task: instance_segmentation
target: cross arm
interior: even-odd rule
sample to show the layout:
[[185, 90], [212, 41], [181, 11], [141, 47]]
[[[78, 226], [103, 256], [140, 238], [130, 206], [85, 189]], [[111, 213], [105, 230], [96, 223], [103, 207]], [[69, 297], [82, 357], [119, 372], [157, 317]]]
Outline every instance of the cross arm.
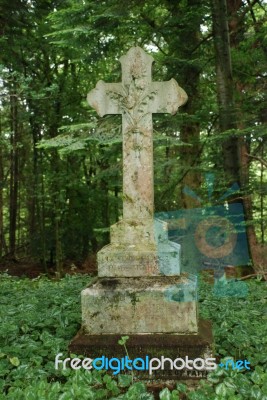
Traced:
[[100, 79], [97, 84], [95, 88], [89, 92], [87, 96], [87, 100], [90, 106], [94, 108], [100, 117], [102, 117], [107, 114], [122, 114], [121, 110], [120, 105], [117, 98], [121, 95], [122, 87], [121, 83], [106, 83]]
[[173, 115], [176, 113], [179, 107], [186, 103], [188, 97], [186, 93], [178, 84], [175, 79], [171, 79], [171, 80], [163, 82], [151, 82], [151, 90], [152, 98], [148, 105], [150, 113], [169, 113]]

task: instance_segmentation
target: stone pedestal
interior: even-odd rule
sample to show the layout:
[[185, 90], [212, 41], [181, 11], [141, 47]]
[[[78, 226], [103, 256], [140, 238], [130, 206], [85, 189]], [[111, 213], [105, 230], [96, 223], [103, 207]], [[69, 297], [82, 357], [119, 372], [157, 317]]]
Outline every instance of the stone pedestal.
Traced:
[[[168, 240], [167, 224], [162, 221], [149, 219], [136, 226], [126, 221], [121, 221], [111, 228], [111, 244], [103, 248], [98, 254], [98, 281], [82, 291], [82, 325], [85, 332], [92, 335], [101, 334], [134, 334], [157, 333], [197, 334], [198, 330], [197, 315], [197, 285], [196, 276], [187, 274], [180, 275], [180, 246]], [[135, 240], [141, 233], [140, 243]]]
[[[154, 220], [152, 225], [151, 220], [136, 227], [128, 221], [121, 221], [111, 228], [111, 244], [105, 247], [98, 253], [99, 277], [82, 291], [82, 329], [72, 341], [69, 348], [72, 353], [83, 354], [91, 358], [96, 358], [104, 356], [110, 358], [119, 358], [125, 356], [123, 347], [118, 345], [118, 341], [124, 334], [130, 337], [126, 347], [131, 358], [159, 357], [166, 357], [174, 360], [179, 357], [193, 360], [197, 358], [205, 359], [212, 356], [212, 337], [211, 328], [209, 323], [198, 320], [197, 290], [197, 279], [195, 275], [187, 274], [180, 274], [180, 246], [168, 240], [167, 224], [159, 220]], [[187, 369], [178, 370], [169, 368], [167, 363], [164, 369], [153, 371], [153, 376], [147, 371], [134, 371], [135, 376], [139, 379], [149, 380], [158, 379], [179, 380], [204, 378], [208, 372], [204, 369], [200, 371]], [[143, 240], [133, 240], [142, 232]], [[145, 233], [149, 229], [150, 234]], [[126, 371], [121, 373], [130, 373]]]
[[197, 307], [196, 295], [197, 287], [197, 283], [194, 276], [189, 276], [183, 275], [176, 277], [149, 277], [129, 278], [99, 278], [97, 282], [92, 284], [82, 292], [82, 325], [85, 333], [92, 335], [105, 334], [119, 334], [123, 335], [134, 334], [160, 333], [179, 334], [198, 334]]

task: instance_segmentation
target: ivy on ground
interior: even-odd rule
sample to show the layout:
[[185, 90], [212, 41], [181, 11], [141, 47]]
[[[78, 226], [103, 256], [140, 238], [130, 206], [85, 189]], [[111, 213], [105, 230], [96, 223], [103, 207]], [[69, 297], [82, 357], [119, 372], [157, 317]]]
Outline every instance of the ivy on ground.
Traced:
[[[89, 282], [91, 278], [85, 275], [67, 276], [57, 281], [52, 281], [44, 277], [32, 280], [25, 278], [21, 279], [2, 274], [0, 280], [0, 394], [0, 399], [21, 400], [86, 400], [90, 399], [153, 400], [153, 395], [147, 392], [146, 384], [139, 382], [132, 383], [132, 378], [120, 374], [116, 379], [102, 371], [70, 370], [55, 370], [54, 362], [56, 353], [63, 353], [62, 358], [67, 356], [67, 345], [79, 328], [81, 321], [80, 292]], [[201, 381], [197, 389], [191, 390], [184, 384], [178, 383], [175, 390], [163, 389], [159, 395], [161, 400], [187, 399], [192, 400], [227, 400], [252, 399], [267, 400], [267, 352], [267, 301], [266, 282], [256, 280], [248, 282], [248, 296], [238, 297], [216, 296], [211, 285], [206, 282], [201, 282], [199, 295], [201, 317], [212, 321], [217, 360], [224, 360], [227, 356], [236, 359], [247, 359], [251, 364], [251, 371], [218, 368], [208, 375], [207, 380]]]

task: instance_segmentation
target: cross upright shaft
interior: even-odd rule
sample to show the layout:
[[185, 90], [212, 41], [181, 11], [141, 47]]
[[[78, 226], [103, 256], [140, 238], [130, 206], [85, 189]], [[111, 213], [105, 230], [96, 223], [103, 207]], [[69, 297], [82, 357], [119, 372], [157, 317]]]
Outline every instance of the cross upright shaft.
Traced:
[[132, 47], [120, 60], [122, 68], [122, 83], [106, 83], [100, 80], [94, 89], [88, 93], [87, 99], [89, 103], [101, 117], [107, 114], [122, 114], [123, 154], [123, 219], [130, 221], [141, 221], [153, 219], [154, 205], [153, 162], [153, 134], [152, 113], [168, 113], [175, 114], [179, 107], [187, 101], [187, 96], [174, 79], [164, 82], [152, 82], [151, 73], [153, 58], [145, 53], [140, 47]]

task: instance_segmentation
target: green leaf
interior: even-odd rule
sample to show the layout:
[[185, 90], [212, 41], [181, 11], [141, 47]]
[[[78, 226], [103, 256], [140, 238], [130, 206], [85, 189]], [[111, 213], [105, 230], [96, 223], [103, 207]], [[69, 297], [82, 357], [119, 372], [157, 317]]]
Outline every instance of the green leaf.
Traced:
[[125, 375], [121, 374], [119, 375], [118, 376], [118, 385], [121, 387], [126, 387], [130, 386], [130, 385], [132, 381], [132, 377], [129, 375]]
[[172, 391], [171, 394], [171, 400], [179, 400], [180, 398], [178, 390], [177, 391], [176, 389]]
[[110, 377], [107, 373], [103, 378], [103, 382], [106, 383], [106, 384], [111, 382], [112, 380], [111, 375]]
[[236, 389], [236, 385], [233, 378], [228, 377], [224, 379], [224, 383], [227, 388], [232, 389]]
[[159, 396], [160, 400], [171, 400], [171, 393], [169, 389], [168, 388], [164, 388], [160, 393]]
[[120, 340], [119, 339], [118, 344], [123, 345], [125, 345], [127, 341], [129, 338], [129, 336], [122, 336]]
[[224, 383], [221, 383], [217, 385], [215, 389], [216, 394], [224, 397], [227, 395], [227, 388]]
[[136, 400], [141, 398], [139, 397], [143, 394], [146, 394], [146, 388], [144, 384], [145, 383], [139, 382], [135, 383], [129, 388], [129, 389], [126, 395], [127, 400]]
[[256, 369], [251, 375], [251, 379], [254, 383], [259, 385], [260, 384], [262, 383], [262, 377], [263, 373], [259, 373]]
[[182, 383], [178, 383], [176, 386], [176, 387], [178, 391], [178, 392], [185, 393], [187, 391], [187, 387], [186, 385]]
[[8, 361], [10, 361], [12, 365], [16, 366], [16, 367], [20, 365], [20, 362], [18, 358], [16, 357], [12, 357], [8, 359], [10, 360]]
[[260, 386], [254, 385], [251, 390], [251, 399], [262, 400], [262, 393], [259, 387]]

